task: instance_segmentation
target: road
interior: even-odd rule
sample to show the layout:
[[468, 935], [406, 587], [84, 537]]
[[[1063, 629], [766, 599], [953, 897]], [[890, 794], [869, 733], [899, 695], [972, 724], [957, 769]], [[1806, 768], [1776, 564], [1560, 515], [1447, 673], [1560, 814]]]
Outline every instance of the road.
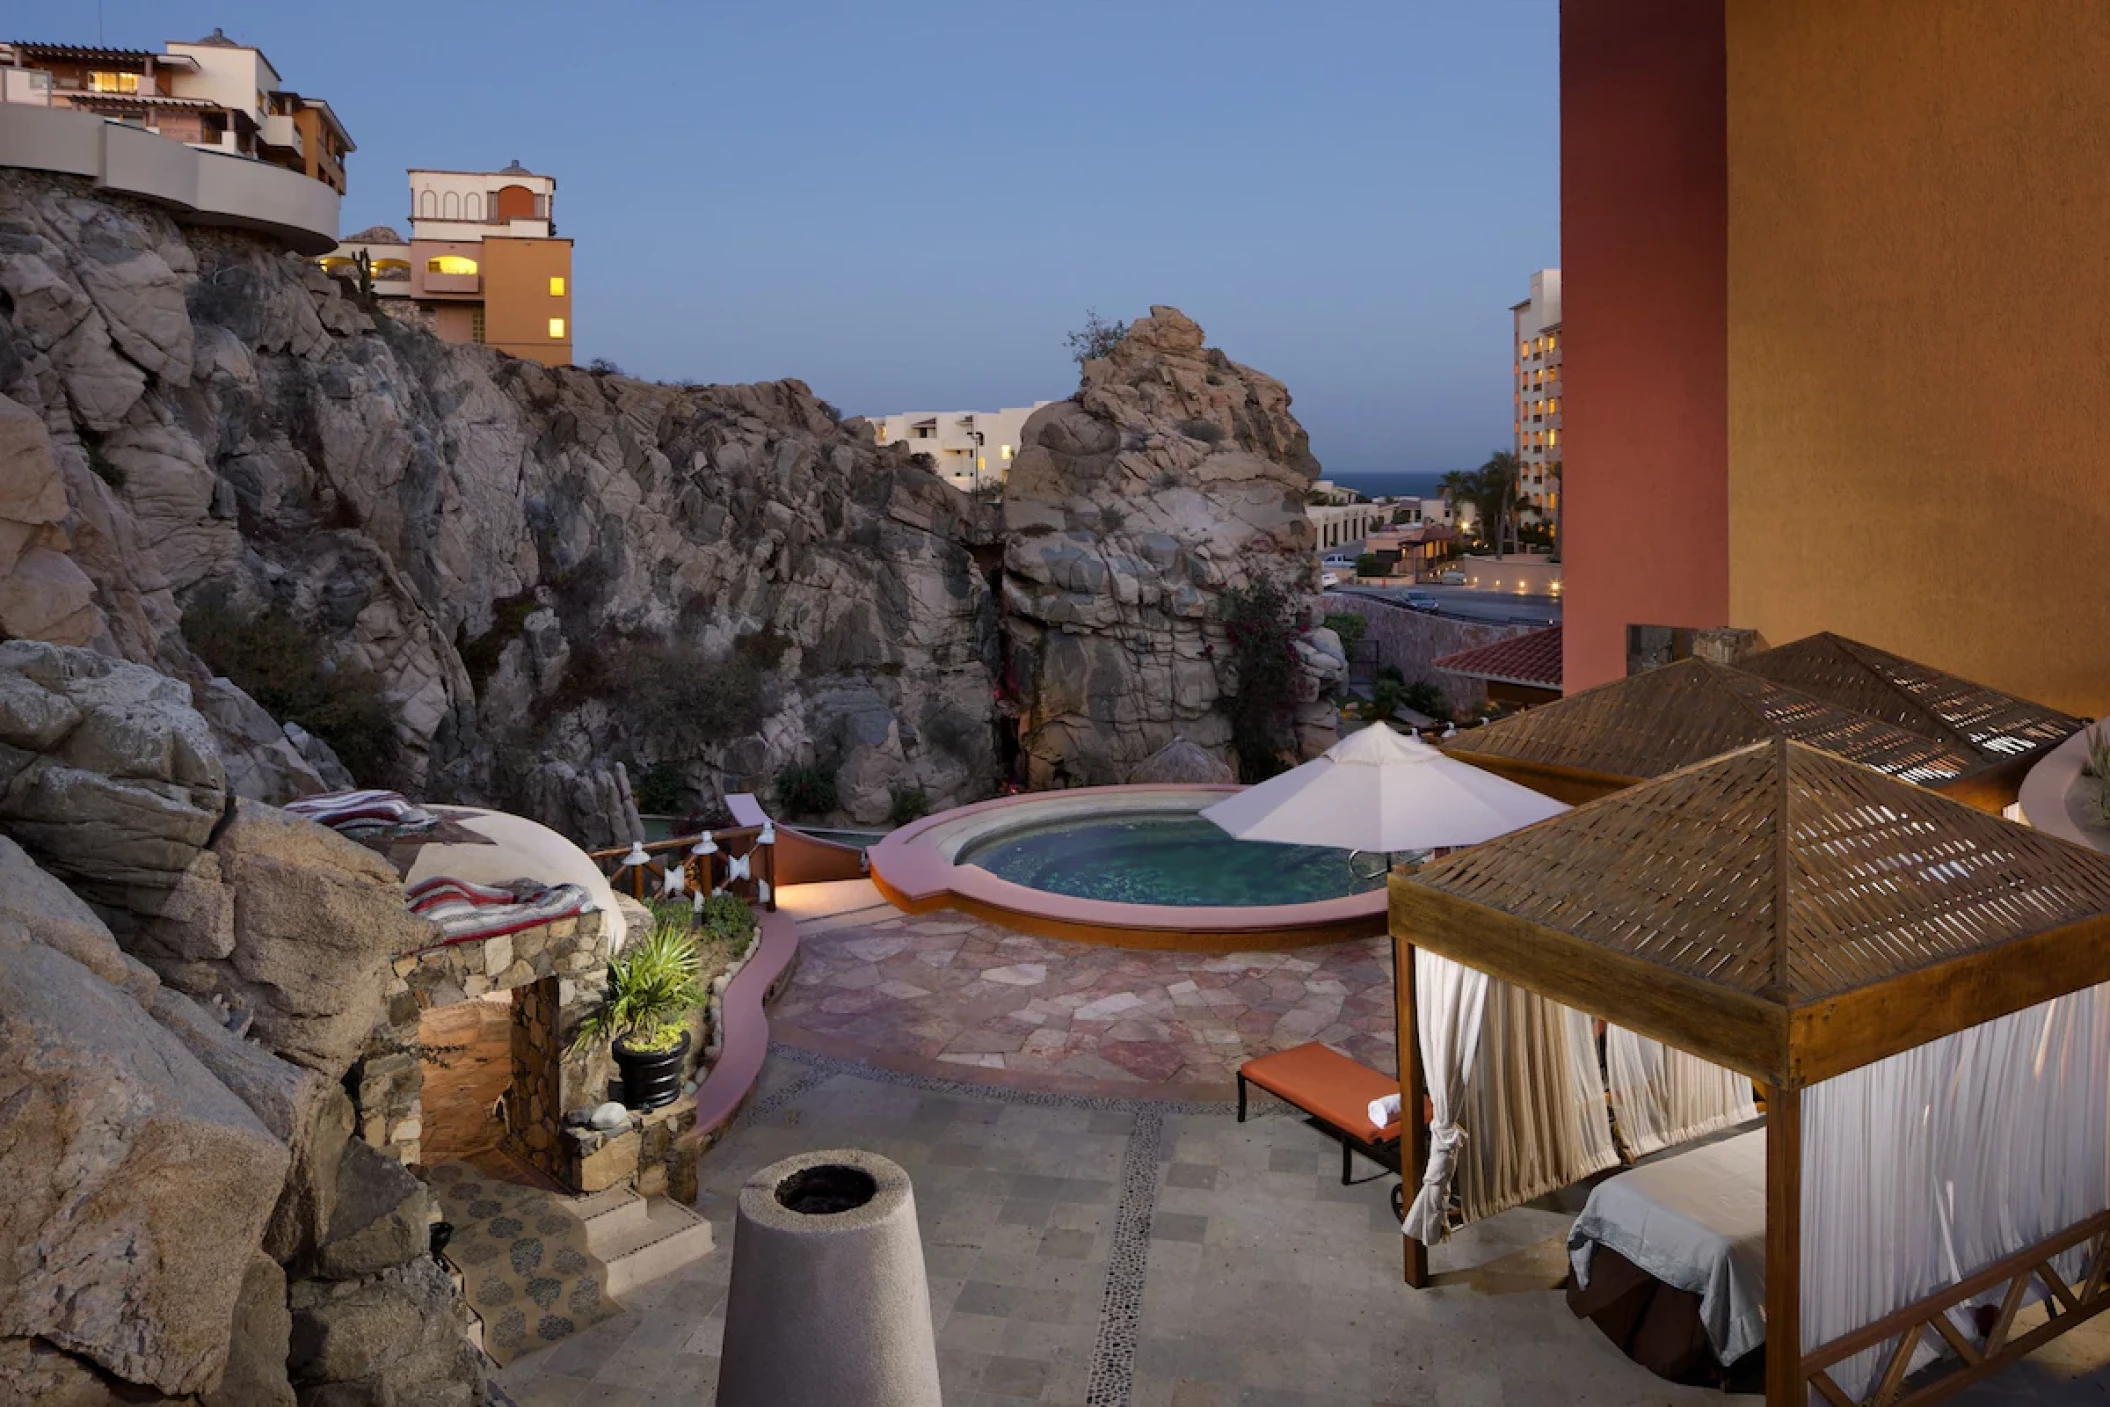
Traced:
[[[1411, 588], [1426, 593], [1439, 603], [1438, 615], [1454, 619], [1487, 623], [1549, 625], [1560, 623], [1561, 605], [1559, 597], [1530, 595], [1454, 586], [1430, 584]], [[1340, 587], [1326, 594], [1351, 594], [1404, 602], [1405, 588]]]

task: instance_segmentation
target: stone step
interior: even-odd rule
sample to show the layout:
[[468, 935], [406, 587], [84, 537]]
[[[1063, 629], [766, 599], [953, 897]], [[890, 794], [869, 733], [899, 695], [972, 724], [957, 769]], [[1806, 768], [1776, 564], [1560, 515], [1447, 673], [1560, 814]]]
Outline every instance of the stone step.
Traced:
[[592, 1253], [607, 1269], [607, 1293], [619, 1300], [628, 1289], [656, 1280], [710, 1254], [715, 1243], [709, 1222], [689, 1208], [665, 1197], [637, 1198], [642, 1217], [625, 1212], [624, 1220], [588, 1237]]
[[563, 1206], [585, 1224], [588, 1252], [605, 1263], [604, 1245], [622, 1237], [635, 1227], [644, 1223], [647, 1217], [646, 1199], [629, 1186], [617, 1185], [603, 1190], [566, 1199]]

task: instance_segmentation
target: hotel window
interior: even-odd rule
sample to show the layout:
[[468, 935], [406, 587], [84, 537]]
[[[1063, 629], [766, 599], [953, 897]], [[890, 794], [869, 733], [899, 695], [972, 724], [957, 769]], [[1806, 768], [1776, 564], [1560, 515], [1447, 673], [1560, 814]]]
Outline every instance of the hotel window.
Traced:
[[548, 334], [550, 338], [562, 340], [566, 334], [566, 319], [553, 317], [548, 320]]
[[1007, 444], [1004, 444], [1000, 446], [1000, 457], [1002, 462], [1009, 462], [1013, 456], [1013, 447]]
[[91, 71], [88, 75], [90, 90], [96, 92], [130, 94], [136, 94], [139, 90], [139, 75], [131, 73]]
[[479, 266], [475, 260], [463, 256], [450, 254], [430, 258], [427, 263], [427, 272], [432, 274], [453, 275], [476, 275], [479, 271]]
[[483, 308], [479, 307], [473, 310], [471, 316], [471, 342], [478, 344], [483, 344], [486, 338], [485, 327], [485, 314]]
[[548, 289], [550, 296], [561, 297], [565, 295], [566, 289], [566, 279], [562, 276], [551, 276], [548, 281]]

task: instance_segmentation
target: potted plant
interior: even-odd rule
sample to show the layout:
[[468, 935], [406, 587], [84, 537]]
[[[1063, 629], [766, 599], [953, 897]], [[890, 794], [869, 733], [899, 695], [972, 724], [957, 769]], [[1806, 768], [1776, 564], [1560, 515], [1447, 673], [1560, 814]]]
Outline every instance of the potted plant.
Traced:
[[697, 945], [684, 920], [662, 917], [645, 938], [611, 961], [607, 988], [602, 1003], [580, 1026], [571, 1045], [574, 1050], [609, 1039], [621, 1075], [626, 1106], [645, 1111], [669, 1103], [679, 1094], [683, 1061], [690, 1043], [685, 1018], [705, 1001]]

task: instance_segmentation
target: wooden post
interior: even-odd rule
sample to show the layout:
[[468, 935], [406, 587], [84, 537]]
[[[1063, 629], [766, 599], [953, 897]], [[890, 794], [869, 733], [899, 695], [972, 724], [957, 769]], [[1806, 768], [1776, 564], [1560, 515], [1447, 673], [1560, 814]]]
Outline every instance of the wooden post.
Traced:
[[1799, 1087], [1766, 1086], [1766, 1252], [1765, 1275], [1766, 1339], [1766, 1401], [1769, 1407], [1807, 1407], [1808, 1390], [1801, 1373], [1800, 1311], [1802, 1180], [1802, 1137]]
[[[1426, 1088], [1418, 1041], [1418, 1009], [1415, 990], [1415, 950], [1412, 944], [1393, 937], [1396, 1001], [1396, 1035], [1402, 1106], [1401, 1162], [1404, 1203], [1411, 1208], [1428, 1158], [1428, 1132], [1423, 1116]], [[1426, 1244], [1402, 1233], [1405, 1283], [1414, 1288], [1426, 1288], [1430, 1282]]]

